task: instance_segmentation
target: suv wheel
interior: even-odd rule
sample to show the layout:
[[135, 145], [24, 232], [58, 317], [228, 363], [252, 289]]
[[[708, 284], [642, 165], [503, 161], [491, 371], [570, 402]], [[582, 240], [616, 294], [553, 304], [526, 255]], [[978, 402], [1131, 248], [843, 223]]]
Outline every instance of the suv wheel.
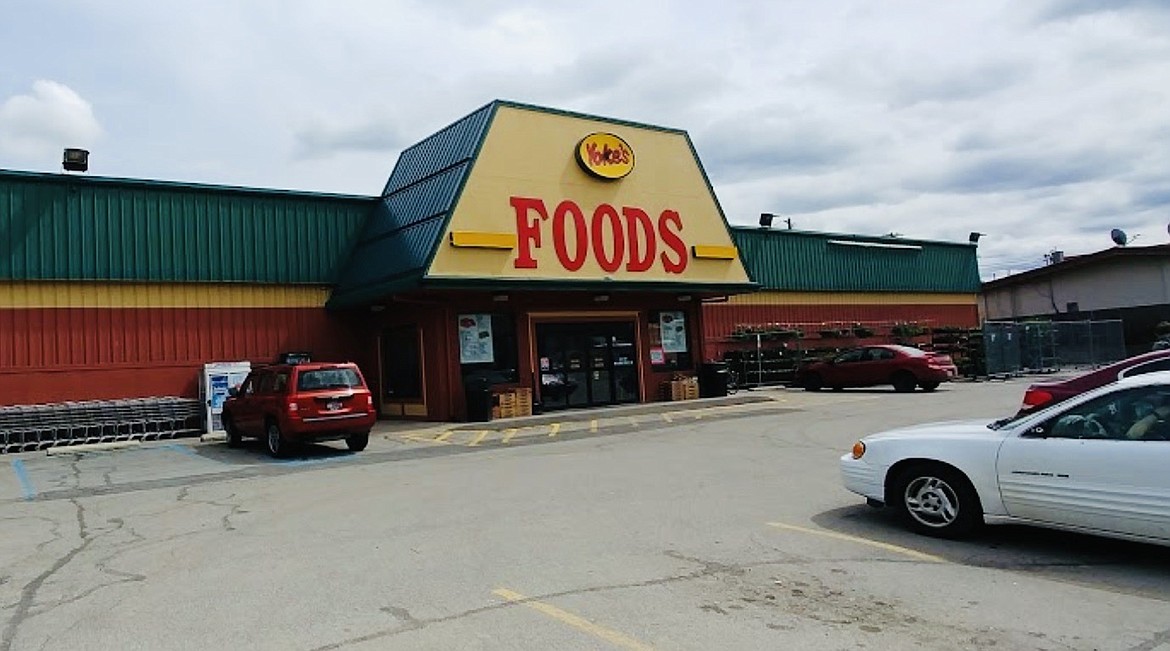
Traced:
[[265, 441], [266, 448], [270, 456], [276, 458], [280, 458], [286, 456], [289, 444], [283, 435], [277, 422], [269, 422], [266, 428]]
[[931, 392], [935, 390], [939, 387], [940, 383], [938, 382], [931, 381], [929, 382], [922, 382], [918, 385], [926, 392]]
[[347, 446], [350, 451], [357, 452], [364, 450], [367, 447], [369, 439], [369, 433], [362, 433], [360, 434], [352, 434], [346, 437], [345, 441]]
[[229, 447], [239, 447], [242, 441], [242, 437], [239, 431], [235, 426], [230, 417], [225, 416], [222, 422], [226, 437], [226, 442]]

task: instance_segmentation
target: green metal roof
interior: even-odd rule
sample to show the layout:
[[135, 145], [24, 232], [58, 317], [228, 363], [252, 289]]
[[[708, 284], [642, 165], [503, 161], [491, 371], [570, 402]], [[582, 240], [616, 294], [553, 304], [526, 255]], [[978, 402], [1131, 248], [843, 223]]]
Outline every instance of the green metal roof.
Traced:
[[393, 292], [415, 288], [428, 267], [499, 102], [493, 102], [403, 151], [383, 191], [383, 195], [362, 229], [360, 237], [328, 302], [328, 307], [346, 307], [382, 297]]
[[0, 241], [5, 245], [0, 260], [0, 280], [76, 280], [174, 282], [234, 282], [331, 284], [336, 280], [339, 268], [377, 198], [357, 196], [0, 170]]
[[765, 290], [798, 291], [930, 292], [945, 293], [979, 293], [980, 287], [975, 244], [877, 237], [792, 230], [733, 227], [732, 234], [750, 278]]

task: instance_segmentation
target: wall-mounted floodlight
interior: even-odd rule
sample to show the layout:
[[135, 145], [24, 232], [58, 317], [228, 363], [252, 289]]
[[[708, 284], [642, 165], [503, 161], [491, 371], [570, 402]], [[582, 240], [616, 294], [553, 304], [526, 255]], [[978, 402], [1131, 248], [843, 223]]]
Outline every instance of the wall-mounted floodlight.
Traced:
[[75, 171], [84, 172], [88, 170], [88, 157], [90, 152], [88, 150], [76, 148], [65, 148], [63, 156], [63, 168], [67, 171]]

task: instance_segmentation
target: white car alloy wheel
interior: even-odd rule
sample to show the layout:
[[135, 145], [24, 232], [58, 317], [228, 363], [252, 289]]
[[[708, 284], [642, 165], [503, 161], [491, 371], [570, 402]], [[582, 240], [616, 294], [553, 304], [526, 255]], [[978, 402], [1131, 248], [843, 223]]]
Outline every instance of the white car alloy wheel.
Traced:
[[897, 501], [896, 505], [912, 528], [922, 533], [943, 537], [958, 537], [968, 534], [982, 523], [982, 509], [978, 497], [965, 476], [960, 472], [945, 465], [932, 463], [913, 466], [901, 473], [893, 487]]
[[904, 501], [908, 514], [924, 526], [935, 528], [943, 528], [953, 523], [959, 515], [960, 501], [953, 488], [943, 480], [936, 477], [923, 476], [915, 479], [908, 484], [905, 490]]

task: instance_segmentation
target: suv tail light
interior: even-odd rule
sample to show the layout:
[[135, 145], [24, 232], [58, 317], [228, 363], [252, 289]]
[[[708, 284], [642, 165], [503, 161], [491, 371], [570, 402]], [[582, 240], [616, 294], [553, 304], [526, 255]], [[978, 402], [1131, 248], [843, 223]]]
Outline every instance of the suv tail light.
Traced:
[[1026, 410], [1036, 408], [1045, 405], [1053, 400], [1053, 395], [1047, 391], [1036, 389], [1028, 389], [1024, 395], [1022, 408]]
[[374, 402], [371, 394], [367, 394], [366, 397], [367, 407], [370, 411], [374, 411]]
[[286, 403], [286, 407], [287, 413], [291, 416], [297, 414], [299, 410], [299, 406], [295, 400], [290, 400]]

